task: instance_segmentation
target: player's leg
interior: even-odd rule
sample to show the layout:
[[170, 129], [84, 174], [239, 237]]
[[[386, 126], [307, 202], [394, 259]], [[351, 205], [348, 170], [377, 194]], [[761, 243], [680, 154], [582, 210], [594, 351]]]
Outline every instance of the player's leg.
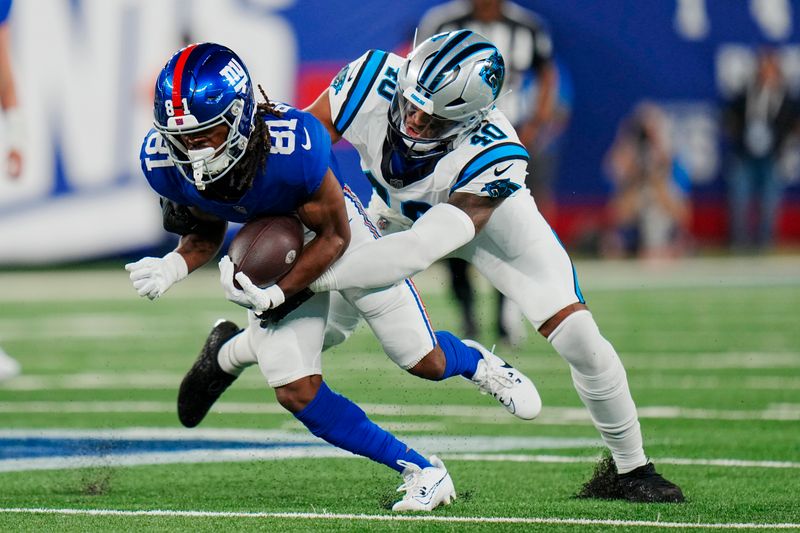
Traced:
[[[462, 376], [476, 384], [483, 393], [491, 394], [512, 413], [524, 419], [532, 419], [539, 414], [541, 401], [534, 385], [526, 376], [475, 341], [464, 341], [446, 331], [435, 332], [420, 296], [411, 280], [404, 281], [386, 289], [366, 290], [353, 289], [340, 292], [344, 299], [335, 296], [329, 320], [329, 329], [326, 333], [327, 344], [344, 339], [349, 335], [344, 330], [355, 327], [358, 315], [365, 319], [381, 343], [386, 354], [402, 368], [419, 377], [438, 381], [454, 376]], [[356, 249], [361, 243], [370, 241], [380, 236], [370, 221], [357, 199], [345, 192], [348, 214], [351, 220], [351, 238], [350, 249]]]
[[195, 427], [202, 421], [212, 406], [221, 395], [234, 381], [238, 377], [238, 373], [232, 372], [230, 368], [224, 368], [221, 364], [220, 356], [222, 347], [228, 346], [228, 352], [234, 339], [241, 339], [245, 337], [238, 326], [232, 322], [220, 319], [214, 325], [193, 365], [184, 377], [179, 388], [177, 404], [178, 418], [185, 427]]
[[[316, 436], [340, 448], [376, 461], [402, 473], [404, 478], [413, 479], [415, 486], [425, 486], [433, 497], [422, 502], [401, 500], [395, 510], [430, 510], [455, 498], [452, 481], [443, 464], [432, 456], [430, 461], [370, 420], [362, 409], [349, 399], [331, 390], [322, 378], [321, 361], [322, 342], [328, 308], [328, 293], [317, 294], [278, 324], [258, 329], [257, 354], [260, 369], [270, 386], [274, 388], [277, 400]], [[413, 496], [419, 496], [418, 492], [411, 491]]]
[[330, 306], [323, 344], [323, 352], [346, 341], [357, 328], [361, 320], [361, 315], [337, 290], [330, 292]]
[[[645, 467], [647, 460], [643, 449], [641, 432], [635, 405], [630, 392], [624, 367], [614, 348], [601, 334], [584, 301], [571, 261], [555, 235], [535, 208], [533, 200], [527, 195], [519, 195], [509, 199], [497, 210], [484, 230], [466, 250], [471, 254], [470, 259], [495, 286], [519, 304], [526, 316], [570, 365], [573, 382], [577, 392], [589, 411], [594, 424], [612, 453], [619, 474], [626, 474]], [[675, 494], [665, 490], [660, 501], [675, 501]]]
[[474, 302], [474, 291], [469, 273], [469, 264], [464, 260], [457, 258], [451, 258], [446, 260], [446, 265], [449, 271], [450, 276], [451, 290], [457, 301], [462, 315], [462, 331], [466, 337], [476, 337], [478, 334], [478, 327], [475, 319]]
[[[461, 339], [446, 331], [434, 331], [416, 288], [409, 279], [400, 284], [380, 290], [352, 290], [342, 291], [345, 300], [353, 305], [351, 309], [364, 318], [381, 344], [385, 353], [400, 367], [419, 377], [437, 381], [460, 375], [476, 384], [481, 392], [490, 394], [506, 407], [508, 411], [523, 419], [535, 419], [541, 408], [541, 401], [534, 385], [525, 375], [475, 341]], [[341, 318], [341, 307], [337, 314]]]
[[259, 330], [259, 321], [253, 313], [249, 313], [249, 325], [244, 331], [233, 322], [221, 319], [214, 324], [196, 360], [181, 382], [177, 401], [179, 419], [185, 427], [196, 427], [204, 418], [210, 409], [222, 394], [246, 368], [257, 363], [254, 334]]

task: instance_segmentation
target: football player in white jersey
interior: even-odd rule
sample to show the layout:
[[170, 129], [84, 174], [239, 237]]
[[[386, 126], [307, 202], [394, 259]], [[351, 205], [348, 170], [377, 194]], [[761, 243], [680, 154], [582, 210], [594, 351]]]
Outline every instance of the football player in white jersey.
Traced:
[[[539, 212], [524, 184], [528, 155], [506, 117], [493, 105], [502, 94], [505, 65], [496, 47], [480, 35], [466, 29], [433, 36], [416, 47], [407, 58], [374, 49], [343, 68], [327, 90], [307, 109], [325, 124], [334, 142], [344, 138], [358, 150], [362, 167], [375, 188], [369, 211], [387, 236], [355, 247], [310, 287], [316, 291], [382, 287], [414, 275], [444, 257], [457, 256], [472, 262], [500, 291], [520, 305], [527, 318], [569, 364], [575, 388], [612, 455], [613, 463], [583, 488], [585, 497], [612, 497], [645, 502], [681, 502], [684, 498], [681, 489], [657, 473], [645, 454], [635, 405], [629, 390], [625, 370], [613, 346], [601, 334], [582, 296], [570, 257]], [[331, 343], [345, 338], [358, 320], [340, 297], [331, 326], [339, 326], [339, 331], [327, 331]]]

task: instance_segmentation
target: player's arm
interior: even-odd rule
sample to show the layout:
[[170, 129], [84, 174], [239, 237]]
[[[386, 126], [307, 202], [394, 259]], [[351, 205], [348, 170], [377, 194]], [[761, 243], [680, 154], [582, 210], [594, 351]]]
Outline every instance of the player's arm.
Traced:
[[322, 92], [312, 105], [303, 110], [310, 113], [313, 115], [324, 125], [330, 136], [332, 143], [336, 143], [341, 139], [341, 135], [334, 126], [332, 117], [329, 93], [330, 89], [328, 88]]
[[228, 223], [224, 220], [206, 213], [195, 207], [189, 207], [188, 211], [198, 222], [193, 231], [182, 235], [174, 252], [180, 254], [186, 263], [188, 274], [209, 262], [219, 251], [223, 243]]
[[332, 143], [338, 142], [349, 129], [365, 100], [364, 90], [372, 86], [365, 81], [374, 80], [383, 67], [388, 54], [378, 50], [369, 50], [353, 62], [346, 64], [332, 80], [330, 86], [323, 91], [311, 105], [304, 110], [312, 115], [323, 124], [329, 135]]
[[308, 286], [340, 258], [349, 245], [351, 235], [344, 198], [340, 184], [329, 168], [320, 187], [310, 199], [297, 210], [298, 216], [305, 226], [315, 232], [315, 237], [305, 246], [295, 265], [285, 277], [279, 281], [278, 285], [286, 297], [292, 296]]
[[188, 274], [211, 260], [221, 248], [227, 227], [227, 222], [193, 207], [182, 206], [172, 201], [161, 197], [163, 225], [166, 230], [180, 235], [179, 243], [175, 250], [162, 257], [145, 257], [133, 263], [126, 264], [125, 269], [130, 272], [130, 278], [139, 295], [154, 300], [164, 294], [171, 286], [185, 278]]
[[529, 154], [518, 142], [510, 140], [502, 143], [489, 143], [488, 147], [475, 153], [453, 180], [448, 203], [437, 204], [426, 211], [408, 230], [391, 234], [353, 249], [310, 287], [315, 291], [354, 288], [372, 288], [390, 285], [424, 270], [436, 261], [445, 257], [472, 240], [476, 234], [483, 229], [494, 211], [504, 199], [522, 190]]
[[8, 175], [12, 178], [17, 178], [21, 174], [23, 161], [22, 149], [24, 137], [24, 121], [18, 106], [17, 96], [10, 54], [10, 43], [9, 26], [6, 21], [0, 25], [0, 105], [3, 111], [6, 142], [8, 148], [7, 161]]
[[502, 198], [481, 197], [473, 194], [455, 192], [449, 202], [434, 206], [421, 216], [408, 230], [388, 235], [352, 250], [310, 287], [315, 291], [334, 290], [352, 288], [372, 288], [390, 285], [421, 272], [437, 261], [469, 242], [485, 226], [494, 210], [502, 202]]
[[[288, 274], [276, 284], [263, 288], [257, 287], [243, 272], [233, 273], [233, 265], [226, 255], [220, 262], [221, 282], [227, 299], [259, 313], [263, 313], [281, 307], [285, 301], [289, 311], [307, 299], [312, 293], [307, 289], [311, 282], [321, 276], [336, 260], [340, 258], [350, 242], [350, 228], [341, 188], [333, 172], [328, 168], [319, 186], [310, 199], [298, 208], [297, 213], [304, 225], [315, 232], [315, 236], [304, 248], [302, 254]], [[269, 314], [261, 314], [262, 320], [268, 323], [270, 318]], [[294, 302], [285, 300], [295, 295], [299, 296]], [[233, 279], [237, 281], [241, 289], [234, 286]]]

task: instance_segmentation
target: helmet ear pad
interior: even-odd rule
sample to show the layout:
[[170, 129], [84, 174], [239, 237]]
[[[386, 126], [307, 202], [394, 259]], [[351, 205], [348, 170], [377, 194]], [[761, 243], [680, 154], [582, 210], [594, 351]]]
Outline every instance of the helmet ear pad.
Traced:
[[[154, 127], [167, 139], [170, 156], [180, 173], [200, 190], [227, 175], [244, 154], [254, 127], [257, 106], [250, 76], [240, 57], [227, 47], [213, 43], [201, 43], [187, 46], [174, 54], [161, 71], [156, 82], [154, 102]], [[183, 135], [199, 133], [220, 124], [226, 124], [229, 128], [228, 136], [220, 150], [190, 153], [179, 139]]]

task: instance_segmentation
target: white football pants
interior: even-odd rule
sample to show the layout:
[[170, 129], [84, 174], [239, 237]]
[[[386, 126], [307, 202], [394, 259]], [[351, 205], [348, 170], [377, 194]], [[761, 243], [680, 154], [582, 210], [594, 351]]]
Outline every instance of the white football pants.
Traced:
[[[413, 367], [434, 348], [436, 341], [433, 328], [420, 297], [411, 281], [405, 280], [388, 288], [367, 290], [355, 289], [332, 293], [317, 294], [274, 326], [263, 328], [254, 313], [248, 311], [248, 326], [243, 332], [226, 343], [220, 350], [219, 361], [224, 371], [238, 375], [243, 369], [256, 363], [271, 387], [280, 387], [303, 377], [322, 373], [321, 353], [323, 348], [343, 341], [355, 328], [360, 318], [364, 318], [375, 334], [387, 355], [404, 370]], [[345, 199], [351, 231], [351, 246], [355, 247], [364, 240], [377, 238], [379, 234], [367, 217], [364, 209], [353, 193], [345, 186]], [[344, 315], [330, 309], [331, 300], [341, 301], [348, 310]], [[326, 331], [330, 331], [331, 339], [326, 342]], [[307, 241], [314, 236], [309, 231]]]

